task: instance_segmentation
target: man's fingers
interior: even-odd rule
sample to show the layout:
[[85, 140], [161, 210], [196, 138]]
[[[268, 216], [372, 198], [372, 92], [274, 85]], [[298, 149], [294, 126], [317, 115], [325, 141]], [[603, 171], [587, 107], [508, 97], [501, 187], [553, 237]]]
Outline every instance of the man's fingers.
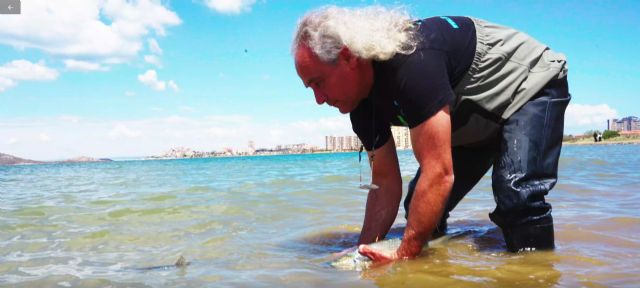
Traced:
[[358, 247], [359, 253], [370, 258], [371, 259], [373, 259], [371, 255], [371, 250], [368, 246], [363, 244]]
[[391, 261], [391, 259], [386, 255], [374, 249], [373, 249], [366, 245], [360, 245], [359, 248], [359, 252], [363, 255], [369, 257], [372, 261], [377, 262], [382, 262]]

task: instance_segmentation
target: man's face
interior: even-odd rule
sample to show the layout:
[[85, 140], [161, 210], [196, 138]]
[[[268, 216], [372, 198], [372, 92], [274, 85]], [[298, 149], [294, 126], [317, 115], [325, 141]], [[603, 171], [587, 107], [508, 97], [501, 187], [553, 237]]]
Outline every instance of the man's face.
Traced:
[[341, 113], [348, 113], [354, 110], [358, 105], [361, 100], [367, 97], [371, 86], [370, 81], [364, 80], [373, 77], [365, 77], [366, 73], [363, 63], [348, 51], [342, 51], [335, 63], [326, 63], [321, 61], [312, 51], [308, 46], [303, 44], [296, 50], [295, 57], [295, 64], [297, 72], [306, 87], [313, 89], [316, 101], [319, 105], [326, 103], [331, 106], [338, 108]]

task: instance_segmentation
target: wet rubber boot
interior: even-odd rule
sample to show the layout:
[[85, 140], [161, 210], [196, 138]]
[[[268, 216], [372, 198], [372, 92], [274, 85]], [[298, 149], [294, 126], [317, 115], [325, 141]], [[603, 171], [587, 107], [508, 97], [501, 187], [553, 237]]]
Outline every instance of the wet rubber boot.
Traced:
[[555, 248], [554, 239], [554, 235], [553, 220], [547, 220], [546, 223], [541, 223], [529, 225], [523, 225], [507, 229], [502, 229], [508, 251], [512, 252], [516, 252], [540, 250], [550, 250]]

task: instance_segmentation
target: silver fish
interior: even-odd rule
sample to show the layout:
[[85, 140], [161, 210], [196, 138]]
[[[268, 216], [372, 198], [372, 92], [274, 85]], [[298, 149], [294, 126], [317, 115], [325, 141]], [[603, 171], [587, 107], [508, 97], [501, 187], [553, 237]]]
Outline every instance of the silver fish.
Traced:
[[[329, 265], [339, 270], [350, 270], [361, 271], [370, 267], [373, 263], [370, 258], [361, 254], [358, 250], [358, 247], [354, 247], [348, 250], [350, 252], [329, 263]], [[384, 240], [370, 244], [367, 246], [384, 252], [391, 253], [397, 250], [401, 243], [401, 238], [394, 238], [392, 239]], [[437, 245], [446, 241], [452, 237], [452, 235], [446, 235], [429, 241], [424, 247]]]

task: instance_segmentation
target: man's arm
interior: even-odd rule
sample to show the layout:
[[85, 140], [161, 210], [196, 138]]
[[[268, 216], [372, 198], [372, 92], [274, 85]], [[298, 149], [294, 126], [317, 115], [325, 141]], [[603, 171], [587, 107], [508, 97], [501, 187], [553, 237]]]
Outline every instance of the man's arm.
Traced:
[[421, 168], [421, 174], [416, 186], [409, 210], [408, 220], [401, 246], [398, 250], [399, 258], [414, 257], [418, 255], [442, 216], [454, 181], [451, 147], [451, 123], [448, 105], [429, 119], [411, 130], [411, 136], [414, 153]]
[[375, 261], [390, 261], [398, 259], [415, 257], [419, 254], [443, 214], [454, 180], [451, 150], [451, 123], [448, 105], [426, 121], [411, 130], [411, 136], [414, 153], [421, 168], [421, 175], [417, 183], [411, 203], [408, 220], [401, 246], [395, 253], [391, 254], [382, 253], [367, 246], [360, 246], [360, 252]]
[[[366, 206], [365, 216], [362, 231], [359, 239], [358, 244], [368, 244], [384, 238], [395, 220], [398, 212], [398, 208], [402, 197], [402, 184], [395, 144], [392, 136], [382, 147], [375, 150], [375, 155], [373, 160], [372, 173], [372, 182], [381, 188], [369, 191]], [[373, 153], [368, 152], [370, 160]]]

